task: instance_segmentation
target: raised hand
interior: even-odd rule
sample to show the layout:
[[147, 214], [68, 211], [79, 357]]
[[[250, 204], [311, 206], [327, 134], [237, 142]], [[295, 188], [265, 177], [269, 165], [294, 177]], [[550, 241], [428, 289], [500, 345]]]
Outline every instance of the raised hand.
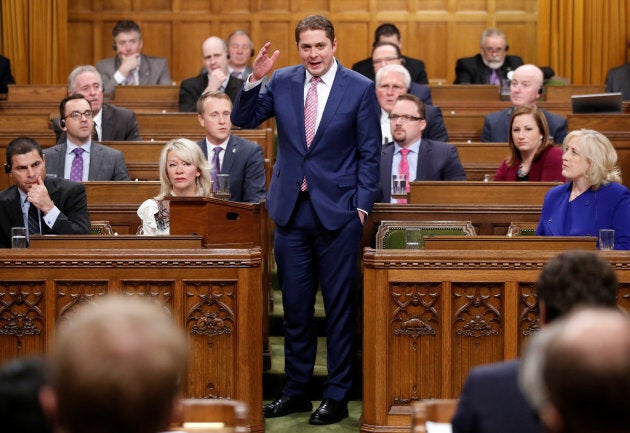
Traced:
[[46, 187], [40, 175], [39, 177], [38, 175], [36, 184], [32, 185], [27, 194], [29, 202], [36, 207], [45, 214], [46, 214], [53, 209], [54, 205], [49, 195]]
[[253, 71], [250, 77], [250, 82], [255, 82], [262, 79], [265, 76], [271, 71], [276, 60], [280, 53], [279, 50], [275, 50], [271, 56], [272, 57], [268, 57], [269, 48], [272, 42], [266, 42], [262, 47], [253, 63], [252, 68]]
[[227, 75], [220, 69], [216, 69], [211, 72], [206, 90], [212, 91], [216, 91], [220, 89], [223, 82], [227, 79]]

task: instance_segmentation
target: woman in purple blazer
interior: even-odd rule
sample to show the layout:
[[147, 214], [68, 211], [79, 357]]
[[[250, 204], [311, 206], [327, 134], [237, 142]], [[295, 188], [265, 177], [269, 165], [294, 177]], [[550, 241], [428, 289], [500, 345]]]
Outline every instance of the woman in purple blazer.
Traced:
[[562, 150], [554, 145], [549, 138], [549, 129], [544, 113], [535, 106], [527, 105], [514, 108], [510, 121], [508, 140], [510, 154], [502, 163], [494, 175], [494, 181], [565, 181], [562, 172]]
[[601, 133], [591, 130], [581, 129], [569, 133], [563, 142], [562, 174], [570, 182], [549, 190], [545, 197], [540, 220], [536, 231], [536, 235], [561, 236], [598, 236], [599, 229], [615, 229], [615, 250], [630, 250], [630, 190], [621, 184], [621, 175], [617, 166], [617, 154], [611, 142]]

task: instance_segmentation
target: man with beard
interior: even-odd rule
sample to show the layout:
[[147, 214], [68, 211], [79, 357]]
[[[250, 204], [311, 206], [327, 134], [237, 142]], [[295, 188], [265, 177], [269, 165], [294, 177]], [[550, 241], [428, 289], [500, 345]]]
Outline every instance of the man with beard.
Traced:
[[513, 71], [524, 63], [520, 56], [515, 56], [507, 55], [508, 46], [505, 34], [501, 30], [494, 28], [488, 28], [482, 34], [480, 44], [480, 53], [474, 56], [465, 58], [458, 59], [456, 65], [456, 78], [453, 84], [489, 84], [500, 85], [502, 79], [508, 78], [508, 72]]

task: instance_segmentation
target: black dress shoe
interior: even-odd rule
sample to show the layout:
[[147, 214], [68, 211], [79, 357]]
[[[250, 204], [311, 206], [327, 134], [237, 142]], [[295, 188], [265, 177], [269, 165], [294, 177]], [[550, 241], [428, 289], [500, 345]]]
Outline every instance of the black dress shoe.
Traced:
[[317, 425], [324, 425], [336, 423], [347, 417], [348, 417], [347, 403], [326, 398], [322, 402], [318, 409], [311, 414], [309, 421], [310, 424]]
[[305, 412], [313, 410], [311, 401], [303, 397], [293, 397], [284, 395], [271, 403], [263, 405], [263, 413], [266, 418], [280, 417], [297, 412]]

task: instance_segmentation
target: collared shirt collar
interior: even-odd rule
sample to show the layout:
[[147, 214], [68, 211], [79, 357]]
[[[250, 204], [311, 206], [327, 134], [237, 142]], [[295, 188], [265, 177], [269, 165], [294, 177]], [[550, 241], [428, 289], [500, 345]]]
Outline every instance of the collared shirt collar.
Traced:
[[[421, 139], [419, 139], [419, 140], [413, 143], [409, 146], [406, 148], [408, 149], [412, 152], [419, 154], [419, 152], [421, 144]], [[399, 153], [402, 148], [397, 142], [393, 142], [395, 143], [394, 153]]]
[[[331, 86], [337, 71], [338, 67], [336, 59], [333, 59], [333, 63], [328, 71], [320, 77], [322, 83], [329, 87]], [[313, 75], [306, 68], [306, 76], [305, 85], [309, 85]]]
[[74, 149], [78, 147], [81, 147], [85, 152], [89, 154], [91, 150], [91, 140], [87, 143], [81, 146], [79, 146], [73, 143], [68, 138], [67, 143], [67, 149], [66, 154], [70, 154], [73, 153]]

